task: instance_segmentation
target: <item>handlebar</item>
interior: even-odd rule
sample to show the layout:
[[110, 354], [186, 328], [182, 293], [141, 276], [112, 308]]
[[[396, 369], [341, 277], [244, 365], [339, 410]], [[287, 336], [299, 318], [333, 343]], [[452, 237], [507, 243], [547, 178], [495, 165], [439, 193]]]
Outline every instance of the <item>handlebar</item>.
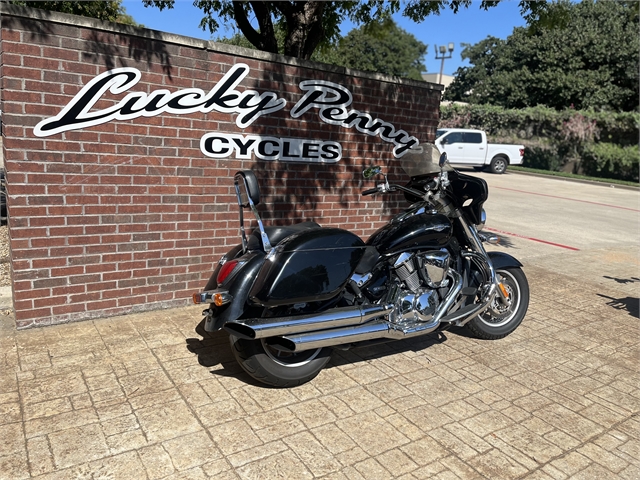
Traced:
[[370, 195], [377, 193], [379, 192], [378, 188], [374, 188], [366, 190], [361, 193], [363, 196]]

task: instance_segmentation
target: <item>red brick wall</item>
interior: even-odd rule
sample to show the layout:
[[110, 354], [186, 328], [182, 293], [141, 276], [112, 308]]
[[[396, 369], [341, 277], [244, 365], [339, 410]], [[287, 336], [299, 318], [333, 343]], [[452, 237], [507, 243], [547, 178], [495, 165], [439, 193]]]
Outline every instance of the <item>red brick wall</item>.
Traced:
[[[83, 18], [3, 6], [1, 39], [2, 69], [2, 131], [8, 182], [14, 301], [18, 328], [57, 323], [186, 304], [193, 292], [204, 285], [217, 259], [239, 241], [237, 207], [232, 191], [232, 175], [239, 169], [254, 169], [263, 192], [262, 214], [266, 224], [313, 220], [322, 224], [347, 228], [366, 238], [400, 206], [400, 197], [361, 197], [359, 191], [373, 186], [359, 175], [364, 165], [379, 163], [399, 181], [398, 160], [393, 156], [394, 145], [376, 136], [320, 120], [318, 108], [312, 108], [297, 118], [291, 116], [291, 108], [304, 97], [301, 81], [317, 79], [343, 85], [354, 97], [349, 109], [365, 112], [413, 135], [421, 142], [433, 140], [438, 120], [439, 86], [374, 75], [140, 29], [119, 26]], [[165, 112], [156, 116], [117, 120], [45, 136], [36, 136], [35, 126], [61, 113], [85, 85], [112, 68], [132, 67], [141, 71], [141, 81], [121, 94], [104, 93], [92, 111], [116, 105], [129, 93], [196, 88], [208, 93], [238, 62], [250, 66], [249, 74], [234, 88], [238, 91], [272, 92], [287, 102], [284, 108], [261, 117], [243, 129], [236, 124], [238, 113], [219, 112], [179, 114]], [[338, 142], [342, 147], [342, 160], [331, 164], [305, 164], [261, 160], [252, 155], [248, 159], [206, 157], [199, 147], [202, 136], [214, 132]]]

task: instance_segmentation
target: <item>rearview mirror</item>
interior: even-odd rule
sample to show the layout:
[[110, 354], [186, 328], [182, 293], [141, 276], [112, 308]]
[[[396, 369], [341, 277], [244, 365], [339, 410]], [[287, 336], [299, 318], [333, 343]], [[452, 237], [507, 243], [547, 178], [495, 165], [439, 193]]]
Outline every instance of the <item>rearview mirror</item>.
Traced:
[[442, 168], [447, 164], [447, 156], [446, 152], [444, 152], [440, 155], [439, 162], [439, 167]]
[[380, 174], [382, 170], [381, 167], [377, 166], [370, 166], [363, 171], [363, 177], [367, 179], [374, 177], [376, 175]]

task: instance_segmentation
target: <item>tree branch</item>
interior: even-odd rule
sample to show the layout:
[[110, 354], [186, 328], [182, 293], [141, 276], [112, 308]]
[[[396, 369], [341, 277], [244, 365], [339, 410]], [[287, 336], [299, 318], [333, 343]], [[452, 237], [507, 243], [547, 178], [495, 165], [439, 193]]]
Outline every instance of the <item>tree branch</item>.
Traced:
[[274, 53], [278, 53], [278, 47], [270, 11], [266, 2], [258, 1], [251, 1], [249, 2], [253, 9], [259, 24], [260, 32], [259, 34], [263, 43], [263, 50]]
[[277, 53], [277, 43], [275, 49], [267, 49], [267, 45], [273, 47], [273, 44], [269, 45], [270, 42], [266, 42], [262, 34], [258, 32], [253, 28], [248, 19], [245, 11], [243, 7], [243, 2], [237, 1], [233, 1], [234, 17], [239, 28], [247, 40], [254, 45], [258, 50], [269, 51], [272, 53]]

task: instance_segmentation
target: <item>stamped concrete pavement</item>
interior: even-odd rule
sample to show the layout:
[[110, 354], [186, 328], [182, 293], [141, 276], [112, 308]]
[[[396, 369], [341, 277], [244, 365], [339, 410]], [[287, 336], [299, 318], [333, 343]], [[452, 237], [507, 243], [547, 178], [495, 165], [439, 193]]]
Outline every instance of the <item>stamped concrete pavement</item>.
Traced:
[[504, 245], [495, 247], [522, 258], [531, 287], [531, 305], [525, 321], [510, 337], [497, 341], [480, 341], [460, 331], [335, 353], [329, 366], [307, 385], [285, 390], [264, 388], [252, 382], [234, 363], [225, 333], [205, 334], [200, 327], [200, 307], [189, 307], [16, 332], [10, 319], [3, 316], [0, 334], [0, 478], [81, 479], [270, 479], [274, 478], [379, 479], [565, 479], [640, 478], [640, 425], [638, 285], [638, 246], [621, 243], [569, 251], [520, 237], [504, 235]]

